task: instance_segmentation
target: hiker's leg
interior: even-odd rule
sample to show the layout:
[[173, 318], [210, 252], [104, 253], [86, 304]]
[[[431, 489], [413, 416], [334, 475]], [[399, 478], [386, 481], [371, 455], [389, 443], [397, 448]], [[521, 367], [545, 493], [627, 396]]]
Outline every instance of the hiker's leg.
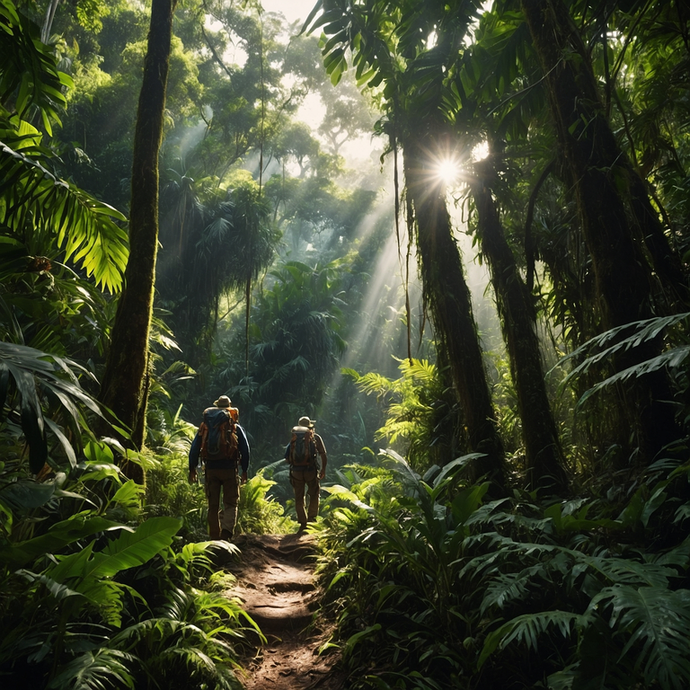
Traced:
[[218, 474], [219, 470], [206, 469], [206, 492], [208, 503], [208, 515], [209, 535], [212, 540], [218, 539], [220, 535], [220, 526], [218, 516], [218, 511], [220, 502], [221, 480]]
[[307, 519], [305, 509], [304, 497], [305, 489], [304, 472], [300, 470], [291, 470], [290, 475], [290, 481], [293, 487], [295, 500], [295, 508], [297, 516], [297, 519], [301, 526], [306, 526]]
[[236, 467], [232, 469], [221, 470], [222, 474], [223, 498], [223, 510], [220, 525], [223, 532], [227, 531], [230, 538], [234, 533], [237, 516], [237, 512], [240, 495], [240, 490], [238, 472]]
[[309, 500], [308, 507], [308, 522], [314, 522], [318, 514], [319, 506], [320, 483], [317, 470], [311, 470], [305, 474], [305, 479], [308, 491], [308, 496]]

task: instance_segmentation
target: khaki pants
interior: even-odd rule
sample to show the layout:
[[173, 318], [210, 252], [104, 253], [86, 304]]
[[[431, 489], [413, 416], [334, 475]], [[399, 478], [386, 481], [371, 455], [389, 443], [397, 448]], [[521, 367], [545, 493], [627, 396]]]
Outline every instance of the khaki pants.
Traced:
[[[233, 536], [237, 515], [237, 508], [240, 496], [240, 486], [237, 466], [231, 469], [206, 469], [206, 494], [208, 502], [208, 516], [209, 534], [211, 539], [219, 539], [221, 530], [226, 530]], [[223, 496], [223, 510], [219, 513], [221, 488]]]
[[[318, 515], [320, 484], [318, 476], [318, 470], [314, 468], [304, 470], [300, 470], [293, 467], [290, 472], [290, 481], [294, 490], [295, 502], [295, 507], [298, 521], [302, 526], [306, 525], [307, 521], [314, 521]], [[305, 511], [305, 487], [307, 488], [308, 498], [308, 517]]]

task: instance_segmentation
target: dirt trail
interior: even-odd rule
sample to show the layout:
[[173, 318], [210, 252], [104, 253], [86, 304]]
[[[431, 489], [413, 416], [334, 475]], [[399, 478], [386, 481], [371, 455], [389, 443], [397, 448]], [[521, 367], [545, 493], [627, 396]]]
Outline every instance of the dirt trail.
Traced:
[[332, 669], [338, 659], [335, 653], [318, 656], [318, 650], [328, 638], [329, 632], [321, 622], [312, 620], [320, 595], [314, 583], [312, 559], [314, 538], [304, 533], [287, 535], [240, 535], [235, 541], [242, 555], [225, 565], [225, 569], [235, 575], [237, 583], [227, 594], [240, 598], [247, 613], [256, 621], [268, 641], [245, 660], [246, 677], [242, 679], [246, 690], [341, 690], [345, 687], [343, 676]]

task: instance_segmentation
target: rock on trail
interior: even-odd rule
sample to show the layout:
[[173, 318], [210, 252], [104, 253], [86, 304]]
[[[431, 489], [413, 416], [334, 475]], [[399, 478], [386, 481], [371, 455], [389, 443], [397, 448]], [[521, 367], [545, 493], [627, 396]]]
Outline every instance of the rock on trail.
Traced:
[[246, 690], [341, 690], [345, 688], [344, 677], [333, 668], [339, 658], [333, 653], [318, 656], [318, 650], [329, 637], [329, 625], [314, 616], [318, 605], [320, 594], [314, 583], [312, 558], [314, 537], [303, 533], [286, 535], [240, 535], [234, 541], [242, 553], [224, 566], [238, 581], [227, 594], [243, 601], [243, 607], [258, 625], [267, 639], [266, 644], [255, 650], [255, 654], [248, 656], [244, 663], [246, 675], [241, 677]]

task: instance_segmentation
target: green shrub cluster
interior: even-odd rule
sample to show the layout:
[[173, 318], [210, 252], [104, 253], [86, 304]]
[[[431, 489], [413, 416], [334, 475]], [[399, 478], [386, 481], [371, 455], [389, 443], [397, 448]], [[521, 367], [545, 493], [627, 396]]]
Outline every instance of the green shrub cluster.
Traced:
[[433, 468], [420, 478], [403, 459], [389, 452], [390, 469], [373, 475], [365, 468], [351, 468], [344, 476], [351, 484], [331, 489], [321, 536], [320, 576], [327, 593], [326, 610], [337, 619], [338, 632], [330, 644], [341, 646], [349, 673], [349, 688], [484, 689], [540, 688], [583, 690], [598, 688], [659, 688], [679, 690], [690, 685], [690, 610], [687, 482], [690, 464], [667, 461], [656, 463], [622, 503], [597, 497], [540, 502], [524, 492], [492, 501], [487, 495], [488, 484], [464, 485], [455, 477], [468, 458], [462, 458], [441, 470]]
[[[67, 472], [55, 471], [38, 482], [28, 476], [20, 461], [0, 463], [0, 676], [3, 688], [143, 688], [241, 688], [236, 676], [238, 649], [249, 632], [253, 638], [261, 633], [236, 602], [213, 587], [214, 559], [219, 548], [235, 554], [237, 548], [217, 542], [187, 542], [180, 535], [184, 524], [189, 532], [196, 522], [192, 501], [173, 491], [173, 473], [167, 474], [168, 482], [159, 484], [159, 514], [145, 519], [140, 507], [143, 488], [124, 478], [106, 446], [91, 442], [85, 450], [85, 457]], [[163, 473], [167, 460], [150, 474], [150, 491], [157, 473]], [[179, 509], [183, 517], [172, 516]], [[194, 486], [185, 490], [192, 496]]]

